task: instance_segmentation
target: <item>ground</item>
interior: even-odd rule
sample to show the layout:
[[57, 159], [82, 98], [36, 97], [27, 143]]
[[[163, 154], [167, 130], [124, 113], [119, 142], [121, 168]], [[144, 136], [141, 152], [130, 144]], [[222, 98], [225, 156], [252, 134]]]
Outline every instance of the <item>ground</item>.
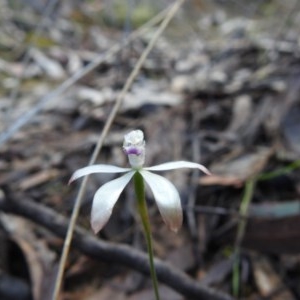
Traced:
[[[162, 221], [151, 192], [146, 191], [153, 235], [155, 256], [160, 259], [157, 268], [162, 299], [231, 299], [299, 299], [300, 262], [299, 203], [300, 132], [299, 71], [299, 6], [297, 0], [284, 4], [279, 1], [229, 2], [194, 1], [185, 3], [179, 10], [146, 59], [106, 132], [105, 128], [126, 81], [152, 38], [165, 14], [154, 24], [146, 23], [171, 4], [167, 1], [149, 4], [146, 0], [140, 3], [111, 1], [49, 1], [47, 7], [42, 0], [18, 2], [1, 0], [0, 19], [0, 218], [1, 226], [0, 291], [1, 299], [51, 299], [66, 232], [80, 183], [67, 184], [74, 171], [87, 165], [100, 138], [105, 138], [96, 162], [127, 167], [128, 161], [122, 150], [123, 135], [134, 129], [143, 129], [146, 139], [146, 165], [152, 165], [175, 160], [195, 161], [204, 165], [212, 172], [211, 176], [183, 169], [164, 173], [179, 190], [184, 211], [184, 225], [177, 234], [170, 232]], [[116, 177], [111, 174], [90, 176], [82, 201], [75, 235], [66, 264], [61, 299], [153, 299], [153, 290], [148, 274], [145, 242], [137, 214], [132, 184], [128, 186], [122, 194], [107, 225], [99, 235], [93, 235], [89, 222], [91, 203], [97, 187]]]

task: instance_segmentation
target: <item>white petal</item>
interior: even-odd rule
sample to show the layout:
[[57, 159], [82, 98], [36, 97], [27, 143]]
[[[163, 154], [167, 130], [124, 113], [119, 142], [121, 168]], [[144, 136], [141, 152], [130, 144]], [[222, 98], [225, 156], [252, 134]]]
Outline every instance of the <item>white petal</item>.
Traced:
[[191, 168], [198, 169], [209, 175], [211, 174], [209, 170], [207, 168], [200, 164], [192, 162], [184, 161], [176, 161], [172, 162], [169, 162], [154, 166], [150, 167], [144, 168], [144, 170], [155, 171], [164, 171], [181, 168]]
[[147, 183], [150, 187], [152, 191], [160, 212], [164, 221], [171, 230], [177, 232], [180, 227], [181, 227], [183, 218], [182, 213], [182, 209], [179, 194], [176, 188], [170, 181], [163, 177], [144, 170], [139, 171]]
[[132, 169], [127, 168], [123, 168], [111, 165], [104, 165], [98, 164], [100, 165], [93, 165], [82, 168], [75, 171], [69, 181], [69, 183], [81, 177], [95, 173], [118, 173], [127, 172], [131, 170]]
[[107, 222], [111, 216], [112, 210], [119, 197], [121, 193], [132, 177], [135, 171], [131, 171], [124, 175], [105, 184], [98, 189], [94, 196], [92, 207], [91, 218], [91, 225], [95, 233], [99, 232]]

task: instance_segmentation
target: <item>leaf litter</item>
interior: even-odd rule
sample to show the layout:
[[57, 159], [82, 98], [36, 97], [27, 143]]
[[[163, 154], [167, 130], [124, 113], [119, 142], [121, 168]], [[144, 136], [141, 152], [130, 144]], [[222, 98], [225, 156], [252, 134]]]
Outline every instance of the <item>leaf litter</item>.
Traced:
[[[257, 182], [242, 245], [242, 270], [250, 262], [252, 276], [245, 276], [241, 282], [241, 297], [252, 300], [255, 296], [277, 299], [276, 290], [280, 284], [290, 299], [299, 299], [299, 255], [300, 245], [297, 231], [299, 220], [299, 170], [294, 168], [268, 180], [260, 180], [260, 175], [281, 169], [299, 159], [299, 106], [298, 25], [297, 12], [284, 27], [276, 16], [283, 10], [285, 16], [289, 16], [294, 4], [269, 3], [235, 6], [233, 1], [227, 6], [196, 1], [185, 7], [150, 55], [131, 90], [126, 97], [97, 161], [126, 166], [126, 159], [120, 150], [123, 135], [134, 127], [145, 130], [147, 142], [147, 165], [153, 165], [167, 160], [190, 159], [196, 154], [200, 162], [209, 166], [213, 176], [193, 176], [188, 172], [169, 174], [180, 191], [186, 212], [185, 226], [177, 235], [171, 234], [164, 228], [150, 194], [148, 195], [156, 255], [193, 277], [227, 293], [231, 292], [233, 242], [239, 220], [238, 210], [247, 181], [257, 177]], [[146, 34], [83, 77], [66, 92], [49, 101], [42, 111], [0, 147], [0, 189], [20, 199], [29, 199], [48, 206], [65, 215], [69, 215], [76, 194], [66, 186], [70, 173], [86, 164], [113, 104], [132, 68], [149, 40]], [[36, 37], [29, 52], [29, 63], [25, 65], [26, 38], [30, 37], [40, 13], [37, 7], [26, 5], [23, 9], [10, 6], [4, 0], [2, 14], [2, 31], [0, 35], [0, 128], [3, 133], [27, 111], [36, 105], [41, 97], [51, 92], [54, 88], [124, 36], [124, 32], [110, 24], [96, 23], [94, 16], [107, 8], [97, 6], [94, 2], [59, 4], [41, 35]], [[85, 268], [84, 257], [73, 248], [67, 266], [63, 299], [137, 299], [150, 297], [149, 279], [138, 275], [137, 285], [132, 283], [132, 271], [121, 266], [102, 263], [98, 270]], [[1, 220], [4, 235], [18, 245], [19, 251], [14, 259], [22, 255], [26, 258], [22, 270], [16, 271], [10, 263], [1, 272], [7, 277], [12, 275], [23, 279], [25, 271], [34, 299], [39, 299], [39, 292], [45, 284], [51, 285], [61, 246], [50, 233], [43, 231], [36, 225], [3, 213]], [[103, 232], [102, 238], [128, 244], [139, 249], [145, 249], [136, 216], [132, 190], [128, 188], [116, 208], [116, 212]], [[89, 215], [92, 196], [95, 189], [106, 180], [100, 176], [90, 179], [79, 221], [80, 225], [89, 229]], [[162, 285], [162, 293], [166, 299], [184, 298]], [[21, 77], [17, 101], [9, 101], [12, 90], [17, 89]], [[187, 226], [191, 209], [195, 217], [196, 227]], [[195, 187], [191, 203], [189, 196], [191, 187]], [[207, 214], [201, 207], [211, 208], [212, 214]], [[225, 209], [223, 215], [218, 214], [219, 208]], [[7, 230], [7, 225], [15, 227], [14, 231]], [[193, 141], [197, 141], [197, 148], [193, 149]], [[273, 33], [274, 26], [282, 29]], [[195, 247], [200, 239], [202, 247]], [[197, 18], [192, 10], [198, 11]]]

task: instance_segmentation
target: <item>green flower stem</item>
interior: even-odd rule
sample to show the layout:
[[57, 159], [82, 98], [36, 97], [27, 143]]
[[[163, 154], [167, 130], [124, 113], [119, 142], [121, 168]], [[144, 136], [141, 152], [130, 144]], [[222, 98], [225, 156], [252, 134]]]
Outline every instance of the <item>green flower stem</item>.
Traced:
[[136, 196], [137, 197], [138, 209], [141, 219], [147, 244], [147, 249], [149, 257], [150, 271], [151, 276], [153, 284], [155, 296], [156, 300], [160, 300], [158, 289], [158, 282], [155, 269], [154, 260], [152, 241], [151, 230], [148, 213], [145, 197], [145, 192], [144, 181], [140, 173], [136, 172], [134, 175], [134, 184]]
[[239, 223], [238, 226], [237, 234], [235, 242], [234, 262], [233, 265], [233, 281], [232, 279], [233, 295], [236, 297], [238, 297], [240, 289], [240, 274], [239, 270], [240, 258], [240, 246], [242, 242], [244, 235], [247, 223], [247, 219], [249, 206], [253, 197], [254, 190], [255, 188], [256, 180], [254, 177], [253, 179], [249, 179], [246, 183], [243, 198], [240, 207], [240, 214], [242, 218]]

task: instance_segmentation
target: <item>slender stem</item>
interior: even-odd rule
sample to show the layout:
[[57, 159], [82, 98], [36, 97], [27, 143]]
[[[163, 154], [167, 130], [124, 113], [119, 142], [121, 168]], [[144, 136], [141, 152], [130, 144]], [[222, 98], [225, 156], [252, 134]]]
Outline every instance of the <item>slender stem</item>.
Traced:
[[237, 234], [235, 242], [234, 262], [233, 267], [233, 280], [232, 284], [233, 288], [233, 295], [237, 298], [240, 290], [240, 276], [239, 272], [240, 256], [240, 248], [244, 235], [247, 223], [247, 219], [249, 206], [253, 197], [254, 190], [255, 188], [256, 180], [254, 177], [253, 179], [249, 179], [246, 183], [243, 198], [240, 207], [240, 216], [242, 217], [239, 222]]
[[141, 219], [143, 225], [144, 233], [146, 240], [149, 259], [150, 268], [150, 272], [153, 284], [155, 296], [156, 300], [160, 300], [158, 289], [158, 283], [154, 262], [153, 247], [152, 243], [151, 228], [149, 220], [148, 212], [145, 198], [145, 194], [144, 181], [140, 173], [136, 172], [134, 176], [134, 182], [136, 197], [137, 197], [138, 209]]
[[[118, 112], [124, 98], [139, 72], [144, 62], [160, 36], [163, 32], [168, 24], [174, 16], [176, 12], [180, 7], [184, 0], [177, 0], [164, 15], [164, 19], [152, 38], [147, 47], [142, 54], [128, 78], [122, 90], [117, 98], [114, 106], [101, 133], [89, 163], [89, 165], [94, 164], [101, 149], [105, 138]], [[79, 209], [85, 192], [88, 179], [87, 175], [83, 180], [76, 198], [70, 221], [61, 256], [53, 293], [52, 300], [58, 300], [63, 278], [64, 269], [69, 252], [74, 230], [79, 213]], [[68, 80], [61, 86], [51, 94], [56, 93], [58, 94], [74, 83], [77, 79], [72, 77], [69, 82]], [[95, 67], [95, 64], [91, 64], [88, 68], [82, 71], [87, 73]], [[0, 147], [2, 142], [5, 141], [5, 132], [3, 139], [1, 134], [0, 137]], [[38, 104], [42, 106], [48, 99], [47, 97]], [[83, 73], [81, 73], [76, 76], [80, 77]], [[14, 130], [18, 130], [19, 129], [18, 125]], [[34, 111], [31, 112], [34, 116]], [[24, 124], [20, 124], [21, 127]]]

